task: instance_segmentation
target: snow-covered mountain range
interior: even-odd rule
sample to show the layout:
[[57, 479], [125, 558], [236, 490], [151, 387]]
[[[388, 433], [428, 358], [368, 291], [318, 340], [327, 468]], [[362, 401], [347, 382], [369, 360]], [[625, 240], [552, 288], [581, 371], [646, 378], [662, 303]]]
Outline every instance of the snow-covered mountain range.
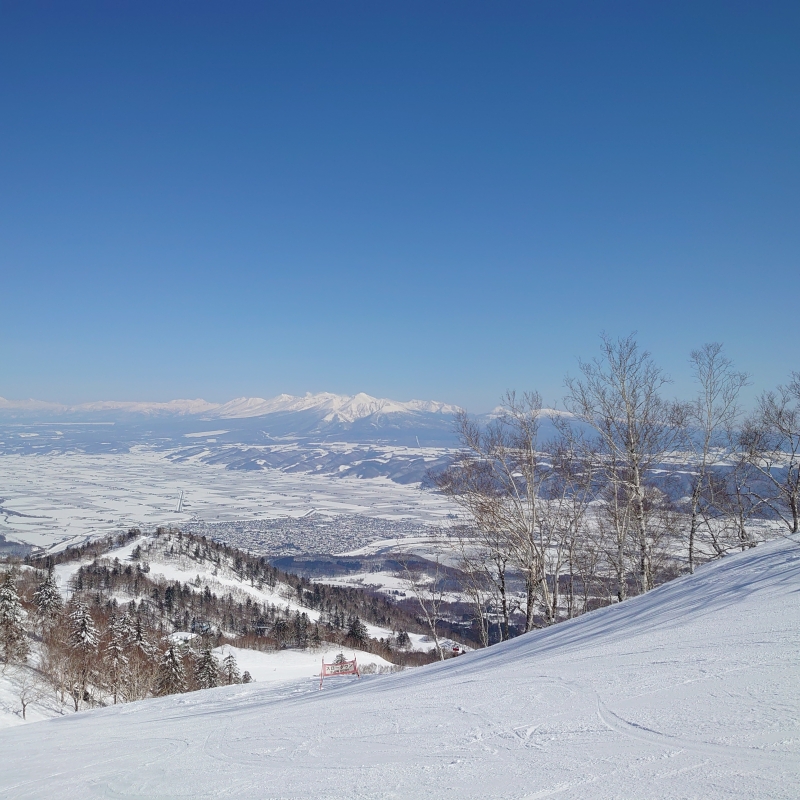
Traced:
[[282, 394], [269, 399], [241, 397], [224, 403], [213, 403], [200, 399], [157, 402], [98, 401], [71, 406], [34, 400], [11, 401], [0, 398], [0, 434], [4, 424], [13, 426], [9, 441], [27, 435], [19, 430], [21, 424], [39, 425], [27, 434], [36, 439], [37, 448], [49, 437], [45, 429], [50, 423], [70, 424], [60, 435], [64, 444], [68, 441], [83, 450], [92, 439], [91, 425], [113, 423], [113, 430], [104, 431], [99, 439], [115, 446], [148, 441], [166, 442], [170, 438], [186, 441], [183, 437], [208, 429], [209, 422], [216, 421], [215, 427], [225, 427], [227, 436], [218, 443], [261, 444], [278, 439], [341, 441], [360, 443], [386, 442], [432, 446], [447, 445], [453, 443], [453, 421], [459, 407], [441, 402], [420, 400], [398, 401], [360, 393], [352, 396], [324, 392], [300, 396]]
[[413, 400], [405, 402], [373, 397], [364, 393], [359, 393], [353, 396], [340, 395], [329, 393], [317, 393], [300, 397], [284, 394], [268, 400], [257, 398], [239, 398], [226, 403], [207, 413], [215, 418], [228, 419], [264, 416], [269, 414], [307, 411], [313, 411], [320, 415], [324, 422], [352, 423], [357, 420], [381, 414], [429, 414], [452, 415], [458, 411], [458, 407], [440, 402]]
[[279, 413], [315, 412], [323, 422], [353, 423], [357, 420], [380, 414], [430, 414], [451, 415], [459, 411], [457, 406], [435, 401], [410, 400], [405, 402], [374, 397], [362, 392], [352, 396], [322, 392], [300, 396], [282, 394], [269, 399], [241, 397], [224, 403], [213, 403], [200, 399], [179, 399], [166, 402], [99, 401], [73, 405], [66, 405], [31, 399], [16, 401], [0, 397], [0, 412], [17, 415], [83, 415], [99, 413], [114, 413], [150, 416], [196, 416], [206, 419], [237, 419], [258, 417]]
[[[34, 400], [11, 401], [0, 398], [0, 454], [39, 455], [50, 453], [119, 454], [141, 445], [169, 453], [169, 459], [213, 464], [236, 470], [280, 469], [285, 472], [310, 472], [348, 477], [388, 477], [399, 483], [417, 483], [424, 480], [428, 469], [442, 467], [459, 441], [454, 427], [458, 406], [441, 402], [420, 400], [399, 401], [361, 393], [351, 396], [325, 392], [300, 396], [284, 394], [271, 398], [239, 398], [220, 404], [199, 399], [164, 402], [101, 401], [70, 406]], [[546, 418], [541, 429], [543, 440], [554, 433]], [[489, 422], [498, 411], [474, 417], [480, 422]]]
[[[164, 402], [101, 401], [70, 406], [33, 400], [11, 401], [0, 398], [0, 454], [91, 453], [121, 453], [139, 445], [171, 451], [171, 458], [198, 460], [240, 470], [280, 469], [284, 471], [314, 471], [346, 476], [373, 477], [384, 476], [403, 483], [421, 481], [432, 460], [442, 456], [438, 450], [455, 446], [454, 419], [459, 407], [436, 401], [411, 400], [403, 402], [360, 393], [352, 396], [325, 392], [300, 396], [284, 394], [271, 398], [239, 398], [223, 403], [211, 403], [201, 399]], [[416, 452], [387, 450], [386, 447], [416, 448]]]

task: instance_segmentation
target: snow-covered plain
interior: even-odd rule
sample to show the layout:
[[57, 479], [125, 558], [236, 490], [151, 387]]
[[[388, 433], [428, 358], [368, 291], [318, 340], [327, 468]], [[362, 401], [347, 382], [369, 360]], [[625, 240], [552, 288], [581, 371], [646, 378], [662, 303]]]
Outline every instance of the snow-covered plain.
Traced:
[[253, 685], [227, 687], [78, 714], [0, 732], [0, 795], [11, 798], [73, 797], [224, 798], [549, 798], [797, 798], [800, 788], [800, 542], [782, 539], [728, 558], [638, 598], [480, 652], [403, 673], [327, 684], [322, 692]]
[[[383, 478], [363, 479], [285, 472], [273, 469], [255, 472], [234, 471], [196, 461], [172, 462], [164, 453], [148, 447], [138, 447], [127, 453], [112, 454], [52, 453], [33, 455], [4, 455], [0, 460], [0, 483], [3, 500], [0, 510], [0, 533], [10, 540], [44, 547], [122, 531], [133, 526], [181, 525], [191, 521], [257, 520], [304, 516], [312, 512], [333, 515], [351, 515], [434, 524], [444, 521], [454, 510], [445, 499], [414, 486], [405, 486]], [[181, 490], [185, 493], [182, 513], [176, 511]], [[344, 541], [339, 549], [347, 549], [352, 543]]]

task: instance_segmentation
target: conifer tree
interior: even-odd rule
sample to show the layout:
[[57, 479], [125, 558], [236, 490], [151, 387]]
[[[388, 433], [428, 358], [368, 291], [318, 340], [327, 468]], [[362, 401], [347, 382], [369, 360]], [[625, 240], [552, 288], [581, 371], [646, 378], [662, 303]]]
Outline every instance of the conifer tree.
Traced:
[[170, 646], [163, 654], [159, 667], [156, 694], [162, 696], [178, 693], [186, 692], [186, 676], [183, 661], [180, 654], [174, 646]]
[[24, 625], [24, 612], [14, 582], [13, 573], [10, 571], [5, 573], [4, 579], [0, 587], [0, 655], [5, 665], [18, 661], [24, 660], [28, 651]]
[[94, 654], [98, 648], [99, 638], [97, 628], [86, 604], [81, 601], [76, 601], [69, 615], [69, 643], [72, 649], [86, 655]]
[[204, 647], [201, 651], [195, 674], [199, 686], [203, 689], [213, 688], [218, 685], [219, 680], [220, 664], [214, 656], [210, 648]]
[[128, 664], [128, 659], [125, 653], [125, 642], [126, 634], [124, 619], [113, 613], [109, 621], [108, 638], [103, 654], [106, 671], [106, 678], [108, 687], [112, 694], [114, 704], [116, 705]]
[[353, 616], [349, 622], [347, 636], [355, 646], [364, 646], [369, 640], [369, 635], [368, 630], [358, 616]]
[[230, 651], [223, 660], [222, 665], [222, 671], [225, 682], [229, 685], [240, 682], [240, 674], [234, 653]]
[[124, 620], [124, 625], [126, 640], [126, 646], [134, 649], [140, 653], [145, 659], [152, 659], [156, 654], [156, 647], [148, 638], [146, 634], [146, 630], [139, 613], [134, 614], [130, 609], [126, 613]]
[[150, 694], [157, 677], [160, 660], [160, 656], [155, 645], [148, 638], [142, 625], [141, 618], [132, 607], [133, 601], [120, 621], [125, 649], [125, 653], [128, 659], [124, 685], [125, 696], [127, 700], [135, 700], [142, 699]]
[[39, 586], [34, 594], [34, 600], [37, 610], [36, 614], [40, 625], [43, 631], [54, 624], [58, 618], [63, 608], [63, 602], [55, 580], [55, 576], [51, 567], [45, 579]]
[[74, 601], [68, 615], [68, 647], [73, 652], [69, 664], [69, 674], [67, 682], [67, 688], [73, 700], [74, 710], [78, 711], [81, 703], [88, 698], [89, 686], [96, 676], [96, 665], [95, 661], [99, 643], [99, 633], [89, 610], [85, 603], [81, 601]]
[[126, 649], [132, 649], [135, 645], [137, 641], [137, 637], [136, 614], [129, 608], [120, 619], [120, 629], [123, 639], [124, 645]]

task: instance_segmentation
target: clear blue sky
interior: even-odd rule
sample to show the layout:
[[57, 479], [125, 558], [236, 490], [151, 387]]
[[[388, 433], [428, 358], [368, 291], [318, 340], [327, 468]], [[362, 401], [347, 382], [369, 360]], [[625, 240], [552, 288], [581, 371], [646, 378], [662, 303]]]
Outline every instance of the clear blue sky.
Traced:
[[477, 411], [492, 407], [506, 388], [538, 388], [550, 402], [561, 394], [563, 375], [597, 352], [599, 331], [621, 336], [633, 331], [675, 380], [674, 393], [689, 394], [687, 354], [705, 341], [719, 340], [760, 389], [782, 381], [800, 365], [798, 318], [800, 275], [800, 4], [796, 2], [533, 2], [173, 2], [37, 3], [0, 1], [0, 396], [54, 400], [207, 398], [327, 391], [447, 400]]

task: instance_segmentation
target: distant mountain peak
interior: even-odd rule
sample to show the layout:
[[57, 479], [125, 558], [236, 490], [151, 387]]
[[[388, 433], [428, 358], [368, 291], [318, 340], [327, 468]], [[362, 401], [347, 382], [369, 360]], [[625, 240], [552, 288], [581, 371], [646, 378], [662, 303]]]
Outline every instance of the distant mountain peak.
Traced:
[[98, 401], [74, 405], [66, 405], [34, 400], [11, 401], [0, 397], [0, 411], [12, 414], [37, 414], [64, 415], [104, 413], [116, 413], [152, 416], [199, 416], [205, 418], [234, 419], [259, 417], [277, 413], [316, 412], [324, 422], [351, 423], [373, 415], [430, 413], [449, 416], [459, 410], [457, 406], [435, 401], [410, 400], [405, 402], [373, 397], [363, 392], [352, 395], [341, 395], [328, 392], [319, 392], [298, 396], [283, 394], [267, 399], [256, 397], [239, 397], [224, 403], [213, 403], [200, 399], [178, 399], [166, 402]]
[[352, 422], [375, 414], [406, 413], [421, 412], [443, 414], [455, 414], [459, 407], [435, 401], [423, 401], [413, 400], [404, 402], [374, 397], [362, 392], [355, 395], [342, 395], [326, 392], [308, 393], [303, 396], [294, 396], [285, 394], [266, 400], [259, 398], [239, 398], [217, 407], [210, 415], [221, 418], [233, 418], [262, 416], [271, 413], [309, 411], [319, 411], [326, 422]]

